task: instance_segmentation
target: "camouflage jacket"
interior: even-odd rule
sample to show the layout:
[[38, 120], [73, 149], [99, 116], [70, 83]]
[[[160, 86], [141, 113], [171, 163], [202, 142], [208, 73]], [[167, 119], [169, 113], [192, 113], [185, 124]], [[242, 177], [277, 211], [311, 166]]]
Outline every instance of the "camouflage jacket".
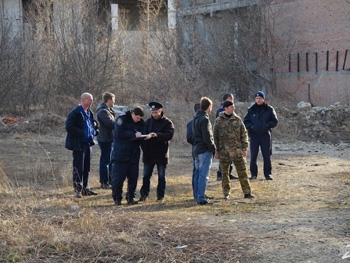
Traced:
[[214, 126], [214, 141], [218, 152], [220, 156], [220, 160], [225, 161], [232, 161], [234, 157], [242, 155], [242, 151], [247, 151], [248, 145], [248, 137], [246, 129], [243, 123], [241, 118], [234, 112], [229, 119], [222, 111], [218, 117], [215, 121]]

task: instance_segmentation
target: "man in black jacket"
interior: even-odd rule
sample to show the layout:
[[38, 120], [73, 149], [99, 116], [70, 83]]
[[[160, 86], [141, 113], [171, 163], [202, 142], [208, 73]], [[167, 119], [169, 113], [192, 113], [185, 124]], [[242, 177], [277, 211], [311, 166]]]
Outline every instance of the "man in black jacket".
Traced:
[[99, 134], [97, 137], [98, 144], [101, 150], [99, 169], [100, 180], [101, 188], [108, 189], [111, 184], [110, 158], [112, 146], [113, 138], [113, 133], [115, 121], [115, 114], [113, 108], [115, 101], [115, 95], [109, 92], [105, 92], [103, 95], [103, 102], [98, 105], [97, 110], [97, 120], [99, 124]]
[[93, 102], [93, 96], [89, 93], [83, 93], [81, 96], [81, 103], [72, 110], [68, 115], [65, 124], [67, 135], [65, 144], [66, 148], [73, 151], [73, 185], [76, 199], [86, 195], [98, 195], [90, 189], [88, 183], [90, 171], [91, 157], [91, 147], [95, 144], [93, 139], [98, 133], [98, 124], [93, 118], [93, 114], [90, 108]]
[[[195, 169], [195, 159], [193, 154], [193, 150], [194, 140], [192, 134], [192, 129], [193, 117], [192, 117], [187, 124], [187, 128], [186, 137], [187, 142], [192, 145], [192, 150], [193, 164], [192, 181], [192, 186], [194, 198], [196, 201], [196, 198], [194, 188]], [[194, 106], [194, 112], [196, 113], [200, 108], [200, 104], [198, 103], [197, 102]]]
[[153, 135], [151, 139], [146, 141], [142, 144], [144, 169], [143, 172], [143, 184], [140, 190], [140, 201], [145, 201], [148, 197], [150, 190], [150, 181], [155, 164], [157, 166], [158, 174], [157, 199], [158, 202], [163, 202], [166, 188], [166, 167], [168, 163], [169, 155], [169, 142], [173, 137], [175, 128], [171, 120], [163, 115], [163, 105], [157, 102], [150, 102], [149, 105], [152, 116], [145, 122], [145, 133]]
[[206, 205], [210, 203], [205, 193], [209, 177], [210, 169], [212, 163], [212, 159], [216, 151], [216, 147], [214, 141], [211, 122], [210, 123], [209, 115], [212, 110], [212, 101], [206, 97], [202, 97], [200, 103], [200, 110], [197, 111], [193, 118], [192, 128], [193, 146], [193, 155], [195, 159], [195, 165], [194, 188], [194, 195], [198, 205]]
[[271, 129], [277, 126], [278, 122], [277, 116], [275, 111], [273, 107], [269, 105], [265, 102], [265, 95], [263, 91], [259, 91], [255, 93], [255, 104], [250, 107], [244, 119], [244, 123], [248, 132], [250, 139], [250, 169], [251, 175], [250, 180], [256, 179], [258, 174], [257, 155], [258, 157], [259, 148], [260, 146], [262, 154], [264, 165], [263, 167], [266, 180], [273, 180], [272, 174], [271, 155], [272, 150], [271, 135]]

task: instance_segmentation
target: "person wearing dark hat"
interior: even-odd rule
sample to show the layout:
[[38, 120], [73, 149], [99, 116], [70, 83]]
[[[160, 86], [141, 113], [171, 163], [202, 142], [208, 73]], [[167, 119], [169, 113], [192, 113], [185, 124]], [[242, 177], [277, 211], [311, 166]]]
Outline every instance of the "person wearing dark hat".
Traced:
[[157, 202], [163, 202], [165, 194], [166, 184], [166, 169], [169, 157], [169, 142], [173, 137], [175, 129], [172, 121], [163, 114], [163, 105], [157, 102], [150, 102], [149, 105], [151, 112], [151, 117], [145, 121], [145, 133], [153, 135], [151, 139], [146, 141], [142, 144], [143, 158], [144, 167], [143, 172], [143, 183], [140, 192], [140, 197], [139, 201], [144, 201], [148, 198], [150, 191], [150, 180], [155, 166], [157, 166], [158, 175], [157, 196]]
[[262, 91], [257, 91], [254, 96], [255, 98], [255, 104], [249, 108], [247, 113], [244, 118], [244, 123], [248, 132], [250, 140], [250, 171], [251, 175], [250, 180], [256, 179], [258, 175], [258, 171], [257, 158], [259, 151], [259, 146], [263, 157], [263, 167], [264, 175], [266, 180], [273, 180], [272, 174], [272, 170], [271, 157], [272, 149], [271, 132], [272, 128], [276, 127], [278, 123], [277, 115], [273, 107], [269, 105], [265, 102], [265, 93]]
[[242, 190], [244, 194], [244, 198], [255, 198], [251, 193], [251, 189], [247, 174], [246, 161], [248, 142], [248, 137], [246, 129], [241, 119], [234, 111], [234, 104], [230, 101], [225, 101], [223, 104], [224, 111], [220, 113], [218, 118], [215, 120], [213, 133], [214, 137], [214, 141], [217, 148], [215, 158], [219, 159], [222, 175], [222, 186], [224, 199], [228, 199], [230, 194], [231, 187], [229, 173], [231, 163], [233, 162], [237, 172]]
[[[223, 105], [225, 101], [229, 101], [233, 103], [234, 101], [234, 97], [232, 93], [225, 93], [222, 97], [222, 101], [216, 113], [216, 118], [219, 117], [219, 114], [224, 111]], [[233, 168], [233, 164], [231, 164], [229, 173], [230, 179], [238, 179], [238, 177], [234, 176], [232, 173]], [[217, 181], [221, 181], [222, 179], [222, 174], [220, 166], [219, 165], [219, 170], [217, 172]]]

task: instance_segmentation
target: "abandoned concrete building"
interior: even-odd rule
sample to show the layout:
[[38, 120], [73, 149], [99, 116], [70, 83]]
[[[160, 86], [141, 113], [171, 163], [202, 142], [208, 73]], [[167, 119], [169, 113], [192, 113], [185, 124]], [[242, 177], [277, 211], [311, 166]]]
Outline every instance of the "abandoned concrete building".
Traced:
[[[227, 28], [227, 20], [221, 19], [227, 17], [233, 20], [232, 27], [222, 33], [232, 35], [231, 44], [233, 48], [240, 45], [241, 37], [239, 31], [241, 27], [239, 20], [234, 20], [241, 14], [242, 18], [252, 11], [252, 7], [266, 3], [270, 12], [274, 13], [274, 17], [268, 17], [269, 23], [273, 19], [273, 24], [268, 29], [258, 35], [259, 39], [252, 45], [252, 49], [260, 49], [261, 45], [266, 45], [266, 52], [270, 51], [269, 57], [273, 59], [271, 65], [257, 57], [246, 57], [244, 63], [248, 71], [257, 75], [262, 79], [270, 79], [274, 77], [279, 96], [292, 96], [299, 101], [306, 101], [319, 106], [325, 106], [338, 102], [348, 104], [350, 97], [350, 1], [346, 0], [269, 0], [179, 0], [167, 0], [159, 13], [159, 20], [170, 30], [176, 31], [181, 45], [185, 47], [191, 45], [192, 40], [187, 31], [186, 21], [196, 16], [196, 29], [200, 38], [209, 39], [207, 24], [213, 24], [217, 28]], [[128, 18], [129, 24], [128, 30], [136, 30], [139, 19], [139, 6], [140, 0], [100, 0], [96, 2], [101, 10], [101, 21], [109, 19], [111, 30], [118, 30], [121, 14]], [[32, 0], [0, 0], [1, 18], [5, 21], [12, 21], [15, 34], [25, 35], [28, 30], [32, 30], [31, 26], [25, 18], [25, 13]], [[53, 0], [51, 6], [53, 15], [57, 3]], [[269, 38], [263, 38], [266, 31], [270, 34]], [[233, 60], [239, 54], [232, 52]], [[273, 94], [275, 90], [265, 90]], [[264, 85], [257, 88], [267, 89]]]

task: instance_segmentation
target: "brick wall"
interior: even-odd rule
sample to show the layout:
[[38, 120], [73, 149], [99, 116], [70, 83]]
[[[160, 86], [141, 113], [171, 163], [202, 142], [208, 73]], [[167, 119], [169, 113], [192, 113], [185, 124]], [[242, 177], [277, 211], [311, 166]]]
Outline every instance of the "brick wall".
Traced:
[[287, 94], [294, 95], [297, 99], [306, 101], [310, 100], [314, 105], [326, 106], [338, 101], [349, 105], [350, 92], [350, 0], [283, 0], [278, 1], [274, 1], [274, 7], [278, 9], [281, 15], [281, 19], [277, 21], [275, 33], [277, 37], [283, 38], [287, 32], [291, 31], [295, 42], [290, 53], [290, 60], [276, 70], [277, 74], [277, 85], [278, 89]]

